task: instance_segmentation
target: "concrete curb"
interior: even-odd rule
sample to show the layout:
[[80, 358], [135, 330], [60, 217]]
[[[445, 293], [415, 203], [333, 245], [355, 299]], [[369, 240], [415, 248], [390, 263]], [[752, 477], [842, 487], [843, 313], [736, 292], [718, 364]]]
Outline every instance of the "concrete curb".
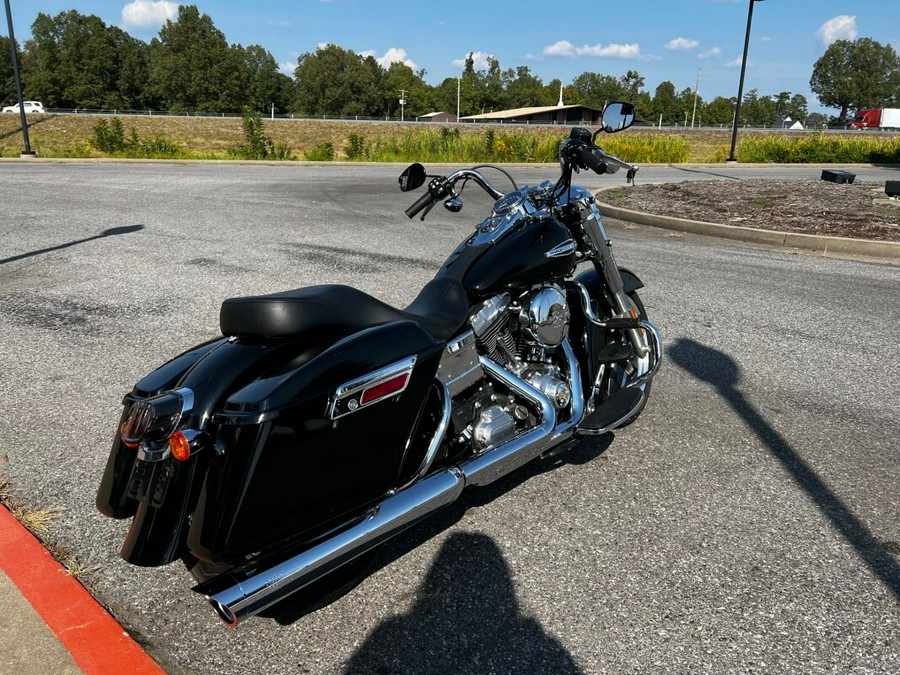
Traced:
[[[164, 675], [164, 671], [92, 596], [4, 506], [0, 504], [0, 573], [11, 582], [0, 585], [0, 606], [5, 610], [19, 610], [21, 614], [32, 614], [28, 607], [33, 609], [34, 617], [4, 615], [0, 620], [0, 632], [8, 643], [2, 646], [7, 650], [18, 646], [15, 656], [16, 672], [22, 675], [52, 672], [84, 672], [92, 675], [128, 673], [138, 675]], [[12, 672], [4, 669], [5, 663], [0, 662], [0, 672]], [[59, 652], [61, 647], [71, 660]]]
[[754, 228], [735, 226], [650, 214], [612, 206], [599, 201], [603, 190], [596, 192], [601, 215], [628, 222], [661, 228], [728, 239], [803, 249], [824, 253], [833, 253], [893, 259], [900, 259], [900, 242], [877, 241], [766, 230]]

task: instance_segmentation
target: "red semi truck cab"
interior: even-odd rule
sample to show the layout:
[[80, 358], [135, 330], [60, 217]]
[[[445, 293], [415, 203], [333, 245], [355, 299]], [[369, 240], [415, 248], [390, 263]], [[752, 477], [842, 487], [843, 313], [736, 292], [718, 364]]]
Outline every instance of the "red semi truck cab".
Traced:
[[849, 126], [850, 129], [900, 129], [900, 109], [894, 108], [884, 108], [880, 109], [864, 109], [859, 111]]

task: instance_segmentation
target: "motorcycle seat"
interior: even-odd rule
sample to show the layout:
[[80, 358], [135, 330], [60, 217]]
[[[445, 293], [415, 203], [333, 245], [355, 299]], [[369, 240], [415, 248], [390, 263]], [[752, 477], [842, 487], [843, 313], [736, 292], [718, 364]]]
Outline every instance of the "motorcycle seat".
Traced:
[[230, 298], [223, 302], [220, 313], [220, 327], [223, 335], [262, 338], [287, 338], [303, 333], [348, 333], [393, 321], [408, 320], [417, 323], [438, 341], [445, 342], [458, 333], [468, 318], [468, 301], [464, 287], [458, 280], [444, 276], [431, 280], [407, 308], [399, 310], [357, 289], [344, 285], [319, 285], [267, 295]]

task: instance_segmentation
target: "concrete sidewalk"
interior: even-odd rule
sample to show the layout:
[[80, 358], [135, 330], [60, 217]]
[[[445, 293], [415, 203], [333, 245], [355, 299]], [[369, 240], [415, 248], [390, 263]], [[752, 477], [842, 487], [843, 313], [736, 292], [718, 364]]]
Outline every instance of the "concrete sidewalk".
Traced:
[[89, 675], [100, 673], [158, 674], [164, 672], [153, 660], [67, 571], [54, 559], [43, 545], [4, 507], [0, 505], [0, 673], [14, 673], [18, 675], [32, 675], [85, 673]]

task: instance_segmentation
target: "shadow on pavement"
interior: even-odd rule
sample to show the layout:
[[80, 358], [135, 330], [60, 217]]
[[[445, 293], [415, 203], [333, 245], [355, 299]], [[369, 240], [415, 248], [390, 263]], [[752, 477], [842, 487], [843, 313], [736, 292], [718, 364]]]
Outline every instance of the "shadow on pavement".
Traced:
[[698, 379], [712, 384], [720, 394], [743, 419], [793, 479], [858, 554], [870, 569], [895, 596], [900, 600], [900, 565], [868, 528], [817, 475], [815, 471], [765, 419], [738, 389], [741, 376], [740, 366], [728, 355], [692, 340], [678, 339], [668, 350], [668, 355], [674, 363]]
[[0, 259], [0, 265], [9, 263], [35, 256], [68, 248], [91, 241], [108, 237], [138, 232], [144, 229], [144, 225], [132, 225], [106, 229], [97, 235], [55, 246], [10, 257], [4, 259]]
[[495, 542], [485, 534], [455, 533], [445, 541], [416, 595], [417, 601], [407, 614], [388, 618], [375, 628], [346, 665], [346, 673], [551, 673], [562, 675], [582, 672], [569, 653], [532, 618], [522, 615], [516, 598], [509, 568]]

